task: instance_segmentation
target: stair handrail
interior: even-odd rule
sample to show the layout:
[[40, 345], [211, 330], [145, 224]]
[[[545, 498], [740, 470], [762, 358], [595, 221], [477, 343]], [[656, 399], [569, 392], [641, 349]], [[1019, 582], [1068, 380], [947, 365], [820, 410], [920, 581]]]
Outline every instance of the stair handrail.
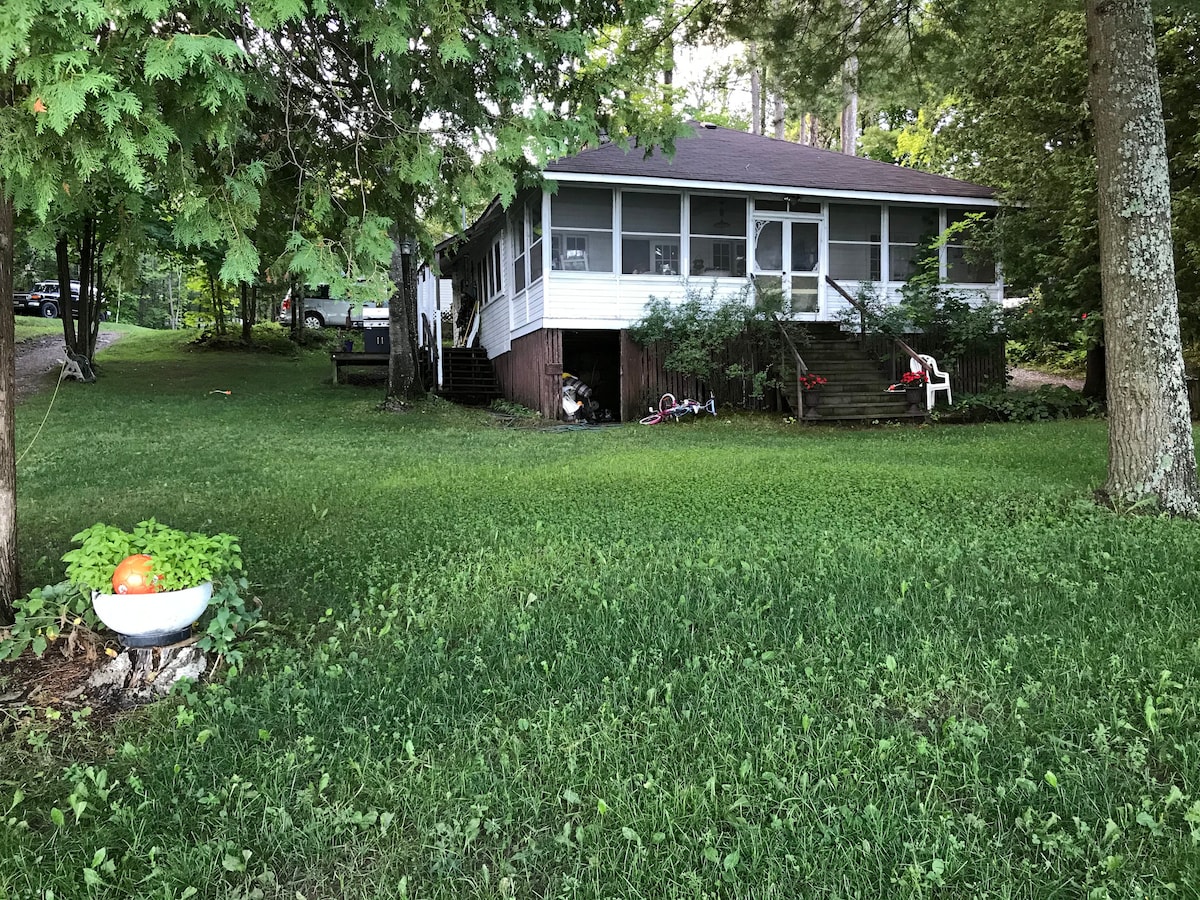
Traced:
[[[865, 341], [867, 333], [866, 320], [868, 311], [865, 305], [861, 303], [848, 292], [830, 276], [826, 275], [825, 280], [832, 287], [849, 303], [859, 312], [860, 321], [859, 342]], [[893, 338], [894, 345], [919, 364], [924, 372], [928, 373], [930, 368], [923, 358], [905, 342], [899, 338]]]
[[793, 356], [797, 371], [797, 379], [803, 375], [808, 374], [809, 370], [790, 336], [787, 332], [782, 322], [776, 314], [772, 312], [771, 314]]
[[928, 375], [930, 367], [923, 357], [901, 339], [895, 337], [894, 342], [897, 347], [903, 351], [913, 360], [919, 364], [924, 372]]
[[479, 329], [480, 323], [480, 304], [476, 300], [472, 306], [470, 318], [466, 329], [455, 343], [455, 348], [471, 348]]
[[868, 311], [865, 305], [861, 303], [847, 291], [835, 280], [827, 274], [825, 277], [826, 283], [833, 288], [854, 308], [858, 311], [860, 320], [859, 339], [860, 344], [866, 341], [867, 327], [866, 323]]

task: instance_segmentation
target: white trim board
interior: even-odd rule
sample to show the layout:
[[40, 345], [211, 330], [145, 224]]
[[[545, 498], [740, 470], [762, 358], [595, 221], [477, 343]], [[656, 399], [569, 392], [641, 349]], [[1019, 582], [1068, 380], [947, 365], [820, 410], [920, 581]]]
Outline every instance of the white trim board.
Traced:
[[752, 193], [811, 196], [815, 198], [909, 203], [920, 205], [938, 205], [960, 207], [1000, 208], [1000, 201], [988, 198], [864, 191], [838, 191], [827, 189], [731, 182], [717, 182], [686, 179], [666, 179], [642, 176], [609, 175], [565, 172], [543, 173], [545, 182], [587, 183], [635, 187], [653, 187], [688, 190], [707, 193]]

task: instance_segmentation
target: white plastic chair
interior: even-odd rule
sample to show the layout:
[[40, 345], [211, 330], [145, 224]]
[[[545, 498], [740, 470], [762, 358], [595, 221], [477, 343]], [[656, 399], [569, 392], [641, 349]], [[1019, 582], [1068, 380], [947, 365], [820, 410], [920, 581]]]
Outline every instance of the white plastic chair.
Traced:
[[[923, 354], [918, 354], [928, 367], [926, 371], [926, 402], [928, 410], [933, 410], [935, 403], [935, 393], [944, 390], [948, 406], [953, 404], [949, 375], [939, 368], [935, 359], [931, 356]], [[921, 364], [915, 359], [910, 359], [910, 370], [915, 373], [923, 371]]]

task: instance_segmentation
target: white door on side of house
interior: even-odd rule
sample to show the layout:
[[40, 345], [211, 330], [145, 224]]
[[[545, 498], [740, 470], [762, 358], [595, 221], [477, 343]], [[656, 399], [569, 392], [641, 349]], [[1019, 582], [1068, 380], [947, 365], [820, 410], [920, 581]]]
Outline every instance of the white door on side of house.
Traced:
[[774, 294], [777, 299], [764, 298], [769, 304], [782, 306], [782, 311], [805, 318], [815, 318], [820, 311], [821, 235], [821, 219], [793, 216], [776, 216], [756, 214], [753, 262], [755, 288], [767, 295]]

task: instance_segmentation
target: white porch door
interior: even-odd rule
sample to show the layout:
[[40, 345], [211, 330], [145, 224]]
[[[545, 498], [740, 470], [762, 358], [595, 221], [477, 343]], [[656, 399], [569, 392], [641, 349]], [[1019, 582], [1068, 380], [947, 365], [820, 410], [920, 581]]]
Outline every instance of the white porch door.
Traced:
[[779, 292], [784, 301], [784, 311], [807, 318], [816, 318], [819, 312], [822, 293], [820, 289], [821, 255], [821, 220], [796, 217], [755, 216], [754, 267], [753, 272], [756, 289]]

